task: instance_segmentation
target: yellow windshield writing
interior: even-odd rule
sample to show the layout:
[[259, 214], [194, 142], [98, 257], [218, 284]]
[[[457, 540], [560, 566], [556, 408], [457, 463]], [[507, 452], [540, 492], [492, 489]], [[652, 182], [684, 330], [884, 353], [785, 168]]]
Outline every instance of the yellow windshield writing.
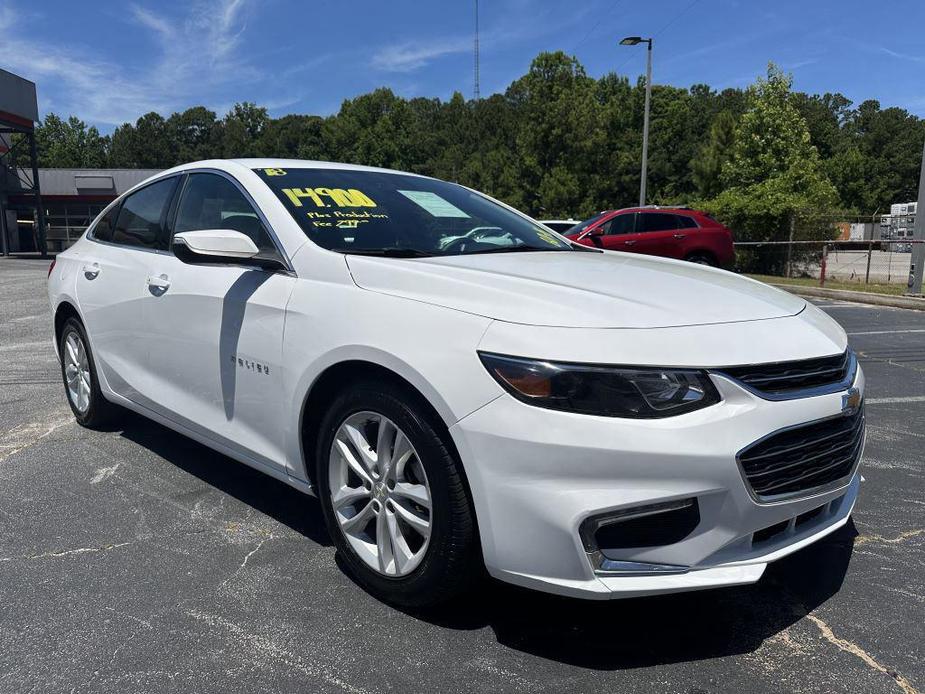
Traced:
[[303, 200], [313, 202], [316, 207], [377, 207], [376, 203], [361, 191], [356, 189], [334, 189], [322, 187], [316, 188], [285, 188], [281, 190], [295, 207], [303, 207]]

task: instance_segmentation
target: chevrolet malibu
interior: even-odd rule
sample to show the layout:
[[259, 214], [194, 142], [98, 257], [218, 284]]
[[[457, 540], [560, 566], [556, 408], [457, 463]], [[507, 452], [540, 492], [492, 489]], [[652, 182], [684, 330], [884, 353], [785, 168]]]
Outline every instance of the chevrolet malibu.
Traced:
[[347, 570], [369, 591], [394, 603], [421, 607], [454, 597], [482, 572], [515, 584], [582, 598], [637, 596], [756, 582], [769, 562], [809, 545], [847, 523], [858, 494], [864, 436], [863, 375], [839, 325], [803, 299], [723, 271], [679, 261], [600, 250], [572, 243], [504, 204], [465, 187], [422, 176], [359, 166], [292, 160], [216, 160], [183, 165], [147, 180], [112, 203], [50, 269], [49, 292], [66, 396], [78, 423], [94, 428], [130, 409], [319, 498], [331, 536]]

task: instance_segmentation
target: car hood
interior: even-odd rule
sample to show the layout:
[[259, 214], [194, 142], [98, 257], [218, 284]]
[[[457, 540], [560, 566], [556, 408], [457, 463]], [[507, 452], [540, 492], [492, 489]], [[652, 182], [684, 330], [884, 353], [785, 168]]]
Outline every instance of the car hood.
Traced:
[[794, 315], [804, 310], [805, 302], [798, 297], [738, 275], [690, 263], [639, 255], [611, 252], [524, 252], [403, 259], [347, 255], [347, 263], [356, 285], [364, 289], [450, 308], [507, 322], [543, 326], [587, 328], [652, 328], [762, 320]]

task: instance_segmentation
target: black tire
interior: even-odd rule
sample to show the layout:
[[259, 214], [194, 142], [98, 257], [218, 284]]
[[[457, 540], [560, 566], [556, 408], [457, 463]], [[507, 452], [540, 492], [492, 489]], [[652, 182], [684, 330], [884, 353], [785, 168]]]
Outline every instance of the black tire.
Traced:
[[706, 265], [712, 267], [718, 267], [718, 264], [712, 256], [706, 253], [694, 253], [686, 257], [687, 261], [697, 264]]
[[[65, 322], [59, 337], [59, 350], [61, 370], [67, 401], [78, 423], [82, 426], [89, 428], [98, 428], [111, 423], [118, 418], [121, 408], [105, 399], [100, 390], [98, 377], [91, 348], [83, 325], [76, 317], [70, 317]], [[73, 401], [68, 387], [66, 371], [66, 340], [71, 333], [76, 333], [86, 351], [90, 377], [89, 406], [82, 412]]]
[[[387, 382], [364, 382], [354, 384], [336, 397], [322, 420], [315, 453], [317, 490], [329, 532], [345, 568], [363, 588], [383, 601], [402, 607], [420, 609], [431, 608], [456, 598], [471, 585], [482, 565], [476, 538], [477, 533], [467, 487], [452, 448], [445, 439], [449, 435], [415, 393]], [[432, 496], [431, 522], [432, 527], [429, 545], [421, 562], [410, 574], [400, 577], [386, 576], [373, 570], [358, 556], [345, 537], [335, 516], [330, 491], [329, 456], [336, 432], [349, 415], [363, 411], [371, 411], [386, 417], [401, 429], [411, 442], [426, 473]]]

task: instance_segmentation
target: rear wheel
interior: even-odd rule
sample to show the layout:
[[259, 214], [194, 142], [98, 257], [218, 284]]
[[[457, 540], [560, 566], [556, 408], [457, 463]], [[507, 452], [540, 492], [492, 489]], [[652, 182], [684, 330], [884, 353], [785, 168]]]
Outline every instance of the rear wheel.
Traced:
[[119, 412], [118, 406], [106, 400], [100, 391], [99, 382], [90, 348], [83, 325], [76, 318], [70, 317], [65, 323], [60, 333], [59, 351], [61, 359], [61, 368], [68, 402], [78, 423], [86, 427], [93, 428], [101, 426], [113, 420]]
[[686, 260], [693, 263], [715, 267], [719, 265], [711, 255], [705, 253], [695, 253], [687, 256]]
[[476, 554], [475, 531], [469, 500], [458, 464], [439, 425], [412, 394], [385, 382], [359, 384], [337, 397], [322, 422], [317, 453], [318, 492], [332, 538], [348, 570], [364, 588], [384, 600], [409, 607], [428, 607], [451, 599], [466, 588], [474, 574]]

